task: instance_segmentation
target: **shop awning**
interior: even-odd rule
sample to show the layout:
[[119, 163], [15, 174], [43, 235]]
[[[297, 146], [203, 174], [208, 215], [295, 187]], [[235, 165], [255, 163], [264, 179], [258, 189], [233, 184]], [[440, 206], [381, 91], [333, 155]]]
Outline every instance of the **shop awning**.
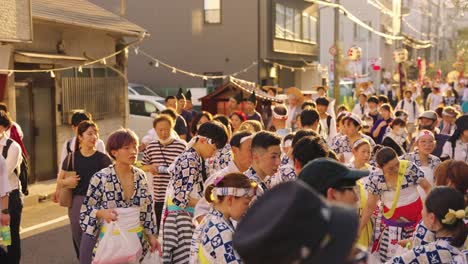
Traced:
[[23, 63], [46, 64], [53, 64], [68, 65], [72, 65], [81, 64], [87, 60], [86, 58], [82, 57], [78, 57], [59, 54], [51, 54], [41, 53], [22, 51], [14, 51], [14, 61], [18, 63]]

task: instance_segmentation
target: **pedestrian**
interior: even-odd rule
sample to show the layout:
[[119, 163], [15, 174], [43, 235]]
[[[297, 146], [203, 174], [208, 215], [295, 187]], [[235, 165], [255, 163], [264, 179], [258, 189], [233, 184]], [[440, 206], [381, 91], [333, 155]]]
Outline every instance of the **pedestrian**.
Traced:
[[[180, 87], [176, 96], [177, 100], [177, 114], [183, 117], [188, 127], [191, 124], [192, 116], [190, 112], [185, 109], [186, 108], [187, 100], [181, 88]], [[190, 134], [187, 134], [187, 136], [190, 136]], [[190, 138], [187, 138], [187, 140], [190, 140]]]
[[[325, 130], [324, 129], [320, 129], [320, 116], [317, 110], [313, 109], [306, 109], [302, 111], [300, 115], [301, 129], [310, 129], [319, 134], [319, 132], [325, 132]], [[320, 135], [324, 137], [324, 134]]]
[[298, 128], [295, 126], [295, 122], [298, 115], [300, 116], [302, 103], [304, 102], [304, 96], [301, 90], [295, 87], [291, 87], [286, 90], [286, 94], [288, 97], [288, 103], [287, 107], [288, 111], [287, 112], [289, 113], [287, 119], [286, 123], [286, 127], [292, 129], [292, 131], [294, 131]]
[[230, 118], [232, 126], [232, 133], [234, 133], [238, 132], [242, 123], [246, 121], [246, 117], [244, 113], [240, 111], [233, 111], [235, 112], [231, 113]]
[[191, 242], [194, 229], [192, 221], [195, 206], [199, 200], [203, 197], [204, 189], [204, 183], [208, 177], [207, 170], [204, 160], [211, 157], [215, 154], [217, 149], [222, 149], [225, 145], [227, 141], [227, 134], [224, 127], [221, 123], [214, 121], [203, 123], [199, 128], [196, 134], [188, 144], [187, 150], [177, 157], [169, 168], [169, 172], [171, 177], [166, 193], [165, 204], [162, 218], [163, 250], [163, 261], [166, 263], [188, 263], [189, 259]]
[[[8, 175], [7, 170], [6, 162], [4, 158], [0, 156], [0, 228], [5, 227], [10, 227], [9, 199], [9, 194], [11, 190], [10, 187]], [[6, 251], [0, 249], [0, 261], [3, 263], [7, 263], [8, 259]]]
[[443, 97], [443, 105], [446, 106], [453, 106], [457, 104], [458, 103], [458, 99], [453, 89], [454, 88], [448, 88], [445, 92], [444, 96]]
[[197, 135], [198, 130], [202, 124], [213, 120], [213, 118], [212, 114], [206, 111], [201, 111], [199, 114], [192, 119], [192, 123], [190, 124], [190, 128], [191, 136], [193, 137]]
[[271, 188], [271, 177], [277, 172], [281, 162], [281, 150], [280, 146], [281, 142], [281, 137], [280, 137], [274, 133], [267, 131], [259, 131], [253, 138], [251, 147], [252, 153], [252, 163], [248, 170], [244, 172], [247, 177], [257, 183], [259, 187], [256, 197], [260, 196], [270, 188]]
[[[137, 231], [143, 250], [141, 260], [150, 252], [156, 251], [161, 252], [161, 247], [157, 238], [157, 228], [153, 206], [153, 201], [144, 172], [132, 165], [137, 161], [138, 147], [138, 138], [134, 132], [128, 129], [120, 129], [115, 131], [108, 137], [106, 149], [110, 156], [114, 159], [115, 163], [94, 174], [91, 179], [87, 191], [81, 210], [80, 217], [80, 223], [86, 237], [90, 237], [97, 240], [95, 249], [99, 247], [103, 223], [108, 223], [118, 220], [117, 209], [133, 208], [139, 211], [139, 218], [142, 231]], [[87, 256], [94, 254], [91, 252], [85, 252], [82, 247], [81, 253]], [[86, 243], [83, 239], [81, 243]]]
[[372, 170], [365, 187], [368, 193], [367, 205], [362, 214], [360, 224], [360, 232], [365, 228], [377, 206], [379, 201], [383, 204], [383, 213], [380, 234], [374, 241], [373, 252], [377, 254], [382, 262], [388, 261], [397, 246], [394, 242], [410, 238], [421, 218], [422, 202], [416, 186], [421, 186], [426, 193], [430, 193], [431, 185], [424, 177], [424, 173], [420, 168], [410, 161], [403, 160], [399, 160], [395, 151], [387, 146], [377, 151], [376, 160], [379, 170]]
[[460, 160], [468, 162], [468, 114], [460, 117], [456, 120], [455, 124], [457, 128], [453, 134], [447, 141], [443, 146], [443, 150], [441, 155], [441, 159], [444, 160], [448, 158], [456, 160]]
[[288, 134], [292, 132], [291, 128], [287, 126], [286, 122], [288, 118], [288, 113], [289, 115], [288, 109], [285, 105], [281, 104], [277, 104], [277, 105], [271, 107], [272, 112], [272, 116], [271, 120], [272, 126], [269, 130], [276, 133], [277, 134], [281, 137], [283, 138]]
[[[436, 146], [434, 150], [431, 154], [435, 156], [440, 158], [442, 154], [443, 147], [446, 142], [449, 138], [449, 136], [440, 134], [436, 129], [436, 128], [438, 124], [438, 120], [437, 113], [434, 111], [425, 111], [420, 115], [418, 119], [419, 125], [419, 131], [422, 130], [427, 130], [431, 131], [434, 135], [436, 142]], [[414, 146], [414, 142], [412, 142], [411, 146]], [[412, 147], [409, 148], [412, 149]]]
[[174, 129], [177, 133], [180, 138], [181, 139], [186, 140], [187, 138], [188, 129], [188, 125], [184, 118], [179, 114], [177, 110], [181, 108], [178, 108], [178, 100], [176, 96], [167, 96], [165, 100], [165, 104], [166, 108], [169, 108], [175, 111], [176, 116]]
[[12, 126], [12, 121], [9, 115], [4, 111], [0, 111], [0, 151], [6, 163], [6, 167], [10, 189], [8, 197], [8, 209], [10, 220], [11, 245], [7, 246], [7, 253], [0, 247], [0, 255], [6, 255], [7, 261], [8, 264], [20, 264], [21, 252], [20, 227], [23, 205], [21, 200], [19, 175], [20, 165], [22, 161], [22, 154], [20, 145], [15, 141], [9, 138], [6, 134], [7, 129]]
[[194, 110], [192, 100], [192, 94], [190, 89], [187, 89], [187, 91], [185, 95], [186, 101], [185, 109], [190, 115], [190, 120], [187, 120], [188, 124], [190, 124], [193, 117], [198, 114], [198, 112]]
[[[139, 151], [144, 151], [147, 145], [153, 141], [158, 141], [159, 139], [158, 135], [153, 126], [153, 128], [149, 129], [147, 133], [142, 139], [142, 141], [139, 147]], [[179, 135], [175, 132], [174, 127], [175, 129], [175, 120], [177, 120], [177, 116], [176, 111], [170, 108], [166, 108], [165, 110], [161, 111], [160, 115], [166, 115], [170, 117], [173, 121], [173, 125], [170, 131], [170, 137], [174, 139], [180, 139]]]
[[163, 114], [156, 117], [153, 122], [153, 126], [158, 138], [158, 140], [150, 142], [143, 151], [142, 166], [143, 164], [142, 170], [150, 173], [149, 182], [152, 187], [151, 193], [153, 198], [158, 230], [160, 230], [160, 225], [166, 190], [170, 180], [170, 174], [167, 172], [170, 165], [179, 155], [185, 151], [186, 147], [186, 143], [179, 139], [174, 138], [171, 133], [172, 128], [174, 124], [174, 120], [168, 115]]
[[292, 153], [292, 141], [295, 134], [296, 133], [291, 132], [282, 139], [281, 148], [282, 154], [281, 161], [281, 165], [285, 165], [288, 164], [292, 166], [295, 164], [293, 164]]
[[255, 133], [263, 130], [263, 126], [262, 125], [259, 121], [255, 120], [245, 120], [247, 121], [243, 122], [239, 128], [239, 131], [245, 131], [245, 130]]
[[337, 134], [336, 125], [336, 119], [331, 115], [327, 113], [327, 110], [330, 102], [327, 98], [323, 97], [321, 97], [316, 100], [317, 108], [318, 113], [319, 111], [320, 119], [320, 126], [322, 131], [318, 132], [321, 134], [323, 133], [325, 140], [331, 139], [332, 138]]
[[459, 117], [460, 113], [454, 108], [450, 106], [448, 106], [443, 108], [442, 115], [442, 121], [439, 126], [440, 133], [446, 135], [450, 136], [453, 135], [453, 134], [456, 129], [455, 120]]
[[330, 147], [337, 155], [339, 160], [345, 164], [349, 163], [351, 159], [352, 155], [352, 147], [355, 142], [360, 139], [363, 138], [369, 141], [372, 147], [375, 145], [373, 139], [366, 135], [361, 132], [362, 128], [362, 122], [360, 118], [350, 112], [349, 114], [345, 116], [343, 120], [344, 126], [344, 135], [335, 141], [334, 145]]
[[436, 86], [435, 85], [432, 89], [432, 91], [428, 96], [426, 105], [426, 109], [429, 110], [433, 111], [443, 103], [443, 97], [440, 91], [440, 87]]
[[242, 91], [238, 91], [240, 92], [236, 94], [235, 95], [230, 97], [228, 101], [228, 113], [230, 116], [233, 112], [238, 111], [242, 111], [241, 106], [242, 101], [243, 103], [243, 95]]
[[463, 194], [452, 188], [443, 186], [434, 188], [428, 195], [422, 211], [422, 218], [425, 226], [435, 233], [436, 237], [435, 241], [428, 243], [428, 244], [415, 247], [411, 250], [393, 257], [389, 263], [466, 263], [466, 255], [462, 251], [468, 234], [468, 230], [464, 221], [467, 219], [465, 206], [466, 206]]
[[326, 146], [323, 143], [320, 137], [314, 136], [305, 136], [298, 140], [294, 145], [292, 153], [293, 158], [294, 162], [294, 168], [297, 175], [299, 175], [300, 171], [311, 161], [323, 157], [329, 157], [330, 152]]
[[[68, 213], [75, 252], [81, 264], [90, 263], [92, 257], [91, 253], [94, 246], [95, 241], [88, 239], [82, 240], [83, 232], [80, 226], [80, 211], [86, 195], [91, 178], [97, 172], [109, 166], [113, 163], [106, 154], [96, 150], [96, 143], [99, 139], [98, 128], [94, 122], [90, 121], [82, 121], [76, 129], [77, 137], [75, 147], [72, 153], [68, 154], [63, 163], [57, 181], [57, 190], [60, 195], [62, 187], [72, 191], [72, 198], [71, 205], [68, 209]], [[68, 176], [66, 172], [74, 171], [77, 174]]]
[[206, 159], [206, 165], [208, 177], [213, 174], [227, 167], [232, 160], [232, 150], [229, 141], [232, 135], [230, 127], [229, 120], [226, 116], [222, 115], [217, 115], [212, 119], [222, 125], [225, 130], [227, 137], [227, 142], [222, 149], [217, 149], [215, 154], [211, 157]]
[[233, 236], [235, 232], [235, 226], [233, 221], [239, 222], [248, 208], [257, 187], [257, 184], [249, 179], [243, 173], [231, 173], [216, 178], [214, 182], [205, 189], [205, 199], [211, 204], [209, 212], [200, 226], [200, 232], [198, 236], [193, 238], [192, 244], [195, 248], [191, 251], [198, 253], [191, 256], [191, 263], [242, 263], [242, 260], [233, 247]]
[[416, 121], [420, 114], [420, 111], [419, 106], [413, 98], [413, 91], [409, 88], [404, 91], [404, 98], [399, 102], [395, 108], [395, 110], [403, 110], [408, 114], [407, 127], [409, 134], [412, 135], [416, 130]]
[[249, 264], [272, 263], [290, 264], [295, 263], [348, 263], [351, 252], [357, 233], [358, 217], [355, 209], [329, 203], [320, 198], [319, 194], [300, 180], [282, 184], [266, 193], [249, 209], [238, 225], [234, 235], [234, 248], [244, 262]]
[[253, 92], [248, 98], [244, 100], [244, 112], [247, 118], [247, 120], [255, 120], [260, 122], [261, 123], [263, 128], [265, 127], [265, 125], [261, 116], [256, 110], [257, 104], [257, 98], [255, 92]]
[[390, 147], [396, 152], [398, 156], [400, 156], [407, 153], [408, 147], [408, 143], [406, 138], [407, 136], [407, 124], [403, 119], [399, 118], [395, 118], [389, 125], [390, 131], [386, 133], [381, 144], [381, 145], [385, 146]]
[[335, 145], [337, 140], [344, 135], [345, 127], [343, 120], [349, 113], [348, 111], [342, 111], [337, 114], [336, 122], [337, 124], [337, 134], [329, 141], [331, 146], [333, 146]]
[[[69, 154], [75, 151], [76, 148], [77, 132], [78, 125], [83, 121], [93, 121], [91, 113], [84, 111], [76, 111], [72, 114], [71, 121], [71, 128], [73, 132], [73, 137], [68, 139], [63, 143], [59, 163], [59, 172], [61, 169], [64, 161]], [[99, 138], [96, 142], [96, 150], [106, 154], [105, 146], [104, 142]]]
[[358, 98], [358, 102], [354, 107], [352, 111], [352, 112], [360, 118], [362, 119], [369, 111], [369, 107], [367, 102], [368, 98], [368, 95], [365, 93], [361, 93]]
[[373, 126], [371, 130], [372, 136], [375, 141], [377, 144], [381, 144], [384, 136], [386, 132], [388, 125], [393, 121], [392, 114], [393, 116], [393, 111], [392, 107], [388, 104], [384, 104], [380, 106], [380, 110], [381, 118], [376, 121]]
[[372, 124], [368, 124], [372, 127], [375, 122], [380, 118], [381, 118], [379, 111], [379, 101], [377, 96], [372, 96], [367, 99], [368, 111], [366, 114], [368, 116], [372, 118]]

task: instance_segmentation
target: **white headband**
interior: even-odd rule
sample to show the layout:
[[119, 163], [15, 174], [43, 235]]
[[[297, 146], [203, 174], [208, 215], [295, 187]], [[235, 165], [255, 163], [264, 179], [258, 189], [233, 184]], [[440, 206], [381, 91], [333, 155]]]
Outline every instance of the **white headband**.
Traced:
[[250, 139], [253, 139], [254, 135], [253, 133], [252, 135], [243, 137], [240, 139], [240, 144], [241, 144], [246, 141]]
[[212, 139], [209, 138], [204, 136], [196, 135], [198, 136], [193, 137], [187, 144], [187, 149], [191, 148], [196, 143], [199, 138], [203, 138], [207, 140], [208, 144], [212, 144]]
[[286, 140], [285, 139], [283, 146], [284, 147], [291, 147], [292, 145], [292, 140], [290, 139]]
[[283, 120], [287, 120], [288, 116], [288, 110], [285, 106], [286, 112], [286, 114], [284, 115], [280, 115], [275, 112], [274, 109], [277, 106], [271, 106], [272, 114], [273, 118]]
[[360, 145], [364, 143], [366, 143], [370, 146], [371, 145], [369, 141], [368, 140], [364, 138], [361, 138], [356, 141], [354, 143], [352, 148], [354, 149], [358, 147]]
[[416, 137], [416, 141], [417, 141], [422, 137], [427, 135], [432, 137], [434, 139], [435, 137], [433, 133], [431, 131], [427, 130], [423, 130], [419, 132]]
[[253, 188], [245, 188], [225, 187], [216, 187], [214, 188], [213, 189], [213, 194], [217, 196], [226, 196], [230, 195], [236, 197], [253, 197], [255, 194], [255, 189]]

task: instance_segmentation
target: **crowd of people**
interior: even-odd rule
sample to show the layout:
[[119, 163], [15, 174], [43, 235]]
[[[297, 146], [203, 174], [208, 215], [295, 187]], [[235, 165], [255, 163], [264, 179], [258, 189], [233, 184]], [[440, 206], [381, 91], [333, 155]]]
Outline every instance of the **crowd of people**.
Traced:
[[[423, 87], [411, 86], [404, 90], [400, 101], [395, 100], [384, 82], [376, 95], [372, 85], [357, 89], [355, 107], [350, 109], [343, 105], [335, 107], [335, 99], [327, 97], [327, 86], [318, 86], [316, 95], [307, 100], [299, 88], [286, 89], [287, 103], [258, 102], [255, 93], [245, 98], [242, 93], [234, 94], [227, 103], [228, 113], [214, 115], [205, 111], [197, 112], [192, 109], [190, 92], [166, 98], [166, 109], [153, 119], [153, 127], [141, 141], [130, 129], [119, 129], [109, 136], [106, 143], [99, 139], [99, 129], [88, 112], [73, 113], [71, 123], [75, 136], [63, 144], [55, 201], [68, 208], [73, 246], [80, 263], [91, 264], [105, 241], [107, 224], [124, 218], [130, 209], [138, 213], [138, 228], [127, 231], [136, 233], [141, 246], [140, 263], [150, 263], [148, 256], [158, 254], [162, 263], [426, 263], [467, 263], [468, 253], [468, 116], [463, 109], [468, 98], [468, 87], [425, 82]], [[9, 263], [19, 263], [19, 220], [22, 206], [16, 202], [19, 196], [18, 178], [15, 171], [21, 161], [21, 146], [7, 134], [15, 126], [6, 110], [0, 110], [0, 147], [10, 146], [4, 159], [0, 158], [0, 192], [2, 213], [1, 225], [11, 225], [12, 243], [7, 252], [0, 251], [0, 260], [7, 256]], [[277, 97], [278, 89], [270, 86], [266, 93]], [[137, 161], [139, 151], [143, 159]]]

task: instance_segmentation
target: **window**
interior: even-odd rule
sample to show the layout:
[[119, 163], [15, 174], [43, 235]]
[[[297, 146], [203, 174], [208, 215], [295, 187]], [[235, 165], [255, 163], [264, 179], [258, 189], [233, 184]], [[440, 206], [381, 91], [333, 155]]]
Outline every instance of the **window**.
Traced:
[[317, 19], [313, 16], [306, 12], [296, 9], [287, 7], [281, 4], [275, 3], [275, 37], [278, 38], [310, 43], [316, 43], [317, 39]]
[[130, 114], [133, 115], [147, 116], [150, 117], [152, 113], [158, 113], [158, 110], [155, 105], [152, 104], [148, 102], [139, 100], [130, 100], [129, 104], [130, 108]]
[[278, 38], [285, 38], [285, 27], [284, 29], [285, 21], [285, 6], [284, 6], [280, 4], [276, 4], [276, 12], [275, 31], [275, 36]]
[[204, 0], [204, 19], [205, 23], [210, 24], [220, 24], [221, 22], [221, 0]]
[[288, 39], [294, 39], [294, 9], [292, 8], [286, 8], [286, 17], [285, 22], [286, 20], [285, 27], [285, 38]]

